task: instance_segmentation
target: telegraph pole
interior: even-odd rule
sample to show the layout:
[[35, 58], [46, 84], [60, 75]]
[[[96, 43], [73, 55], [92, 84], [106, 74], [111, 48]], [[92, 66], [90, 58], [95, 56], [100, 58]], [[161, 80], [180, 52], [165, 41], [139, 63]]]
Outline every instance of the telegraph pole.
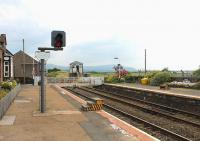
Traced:
[[145, 50], [145, 76], [146, 74], [146, 48]]
[[24, 79], [23, 81], [25, 85], [25, 52], [24, 43], [24, 39], [22, 39], [23, 45], [23, 65], [24, 63], [23, 67]]

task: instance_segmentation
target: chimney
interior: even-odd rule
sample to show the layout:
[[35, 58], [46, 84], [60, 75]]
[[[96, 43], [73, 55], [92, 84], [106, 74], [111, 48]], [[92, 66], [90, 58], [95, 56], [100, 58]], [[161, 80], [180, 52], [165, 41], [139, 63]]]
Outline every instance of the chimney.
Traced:
[[6, 34], [1, 34], [0, 37], [0, 44], [2, 47], [6, 47], [7, 43], [6, 38]]

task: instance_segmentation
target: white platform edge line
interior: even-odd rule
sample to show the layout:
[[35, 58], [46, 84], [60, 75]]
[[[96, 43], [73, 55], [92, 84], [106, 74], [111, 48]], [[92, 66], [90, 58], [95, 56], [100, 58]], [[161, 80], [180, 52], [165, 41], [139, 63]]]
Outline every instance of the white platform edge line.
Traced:
[[143, 131], [133, 126], [126, 122], [111, 114], [103, 110], [102, 111], [114, 118], [120, 121], [121, 122], [122, 122], [128, 126], [137, 130], [140, 132], [141, 132], [151, 138], [156, 141], [160, 141], [160, 140]]

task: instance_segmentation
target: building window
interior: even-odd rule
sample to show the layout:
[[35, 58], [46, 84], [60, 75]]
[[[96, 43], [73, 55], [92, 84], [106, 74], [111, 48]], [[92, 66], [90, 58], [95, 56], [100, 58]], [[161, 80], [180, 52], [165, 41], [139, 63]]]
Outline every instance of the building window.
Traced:
[[9, 77], [9, 61], [5, 61], [4, 64], [4, 77]]
[[9, 62], [7, 61], [5, 61], [5, 65], [9, 65]]

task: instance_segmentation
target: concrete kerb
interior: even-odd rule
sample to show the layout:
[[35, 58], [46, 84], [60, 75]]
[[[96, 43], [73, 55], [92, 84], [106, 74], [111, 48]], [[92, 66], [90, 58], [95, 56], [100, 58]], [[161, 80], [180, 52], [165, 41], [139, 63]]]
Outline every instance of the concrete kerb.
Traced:
[[18, 85], [13, 89], [4, 97], [0, 100], [0, 119], [2, 119], [2, 118], [6, 112], [13, 101], [21, 89], [21, 85], [20, 84]]

